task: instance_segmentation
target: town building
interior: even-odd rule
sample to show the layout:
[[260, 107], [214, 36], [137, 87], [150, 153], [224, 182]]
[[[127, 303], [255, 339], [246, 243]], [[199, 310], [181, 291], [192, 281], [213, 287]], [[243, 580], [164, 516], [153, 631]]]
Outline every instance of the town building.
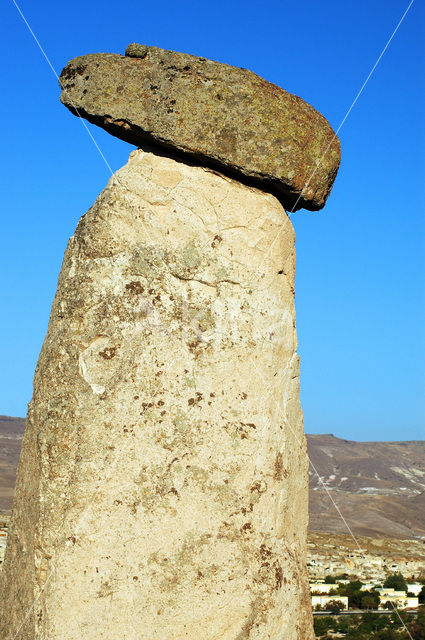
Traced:
[[329, 584], [322, 582], [317, 581], [319, 582], [311, 582], [310, 585], [310, 590], [312, 594], [320, 595], [323, 594], [329, 594], [330, 591], [337, 588], [339, 586], [336, 584]]
[[312, 595], [311, 597], [312, 607], [314, 611], [319, 604], [321, 609], [325, 610], [329, 602], [341, 602], [344, 610], [348, 610], [348, 597], [344, 596], [339, 596], [333, 595], [335, 596], [323, 595]]

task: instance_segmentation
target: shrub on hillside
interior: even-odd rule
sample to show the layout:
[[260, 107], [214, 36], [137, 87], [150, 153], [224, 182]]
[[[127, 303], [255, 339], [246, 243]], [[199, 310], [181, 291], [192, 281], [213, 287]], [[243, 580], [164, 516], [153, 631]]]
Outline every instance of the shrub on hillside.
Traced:
[[394, 573], [387, 577], [384, 583], [384, 588], [392, 588], [397, 591], [407, 591], [407, 584], [402, 574], [400, 573]]

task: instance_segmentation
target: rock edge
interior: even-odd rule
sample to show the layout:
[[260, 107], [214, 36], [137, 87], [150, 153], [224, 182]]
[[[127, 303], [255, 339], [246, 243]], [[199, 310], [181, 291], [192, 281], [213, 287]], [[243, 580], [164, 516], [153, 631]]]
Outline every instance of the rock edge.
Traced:
[[139, 147], [150, 144], [162, 147], [166, 154], [184, 154], [185, 160], [210, 166], [276, 195], [287, 210], [307, 209], [318, 210], [324, 206], [336, 176], [340, 161], [340, 146], [338, 138], [325, 118], [302, 99], [267, 81], [248, 70], [190, 55], [132, 43], [126, 49], [126, 56], [104, 53], [91, 54], [75, 58], [66, 65], [60, 76], [61, 101], [72, 112], [101, 127], [113, 135]]

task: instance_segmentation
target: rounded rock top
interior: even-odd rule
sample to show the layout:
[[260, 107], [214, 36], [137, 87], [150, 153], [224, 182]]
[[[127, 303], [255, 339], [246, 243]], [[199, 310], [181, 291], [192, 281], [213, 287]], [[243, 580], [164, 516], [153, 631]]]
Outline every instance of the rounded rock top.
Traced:
[[125, 56], [135, 58], [145, 58], [147, 54], [148, 50], [148, 46], [146, 45], [135, 43], [130, 43], [127, 47], [125, 51]]
[[101, 127], [113, 135], [139, 147], [154, 145], [162, 152], [189, 162], [208, 166], [277, 196], [288, 211], [302, 208], [317, 210], [323, 207], [330, 192], [340, 164], [340, 144], [337, 136], [326, 119], [310, 105], [300, 98], [269, 82], [250, 71], [203, 58], [136, 43], [130, 43], [124, 55], [103, 53], [91, 54], [75, 58], [66, 65], [60, 76], [61, 101], [72, 112]]

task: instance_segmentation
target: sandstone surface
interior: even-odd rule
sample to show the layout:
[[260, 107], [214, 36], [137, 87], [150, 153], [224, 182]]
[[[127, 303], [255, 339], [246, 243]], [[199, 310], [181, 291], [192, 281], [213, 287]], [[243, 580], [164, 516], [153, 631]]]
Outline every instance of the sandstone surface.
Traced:
[[263, 79], [250, 71], [190, 55], [132, 43], [127, 50], [127, 56], [100, 53], [75, 58], [68, 63], [60, 76], [61, 100], [69, 109], [116, 136], [137, 146], [152, 143], [163, 146], [167, 151], [182, 152], [193, 161], [227, 171], [277, 195], [287, 209], [305, 208], [315, 210], [322, 208], [334, 182], [340, 161], [339, 141], [326, 119], [302, 99]]
[[48, 330], [36, 371], [17, 477], [12, 523], [1, 585], [0, 638], [23, 640], [195, 640], [314, 640], [306, 572], [307, 460], [300, 403], [293, 292], [295, 259], [293, 227], [277, 198], [206, 169], [136, 150], [80, 222], [66, 250]]

